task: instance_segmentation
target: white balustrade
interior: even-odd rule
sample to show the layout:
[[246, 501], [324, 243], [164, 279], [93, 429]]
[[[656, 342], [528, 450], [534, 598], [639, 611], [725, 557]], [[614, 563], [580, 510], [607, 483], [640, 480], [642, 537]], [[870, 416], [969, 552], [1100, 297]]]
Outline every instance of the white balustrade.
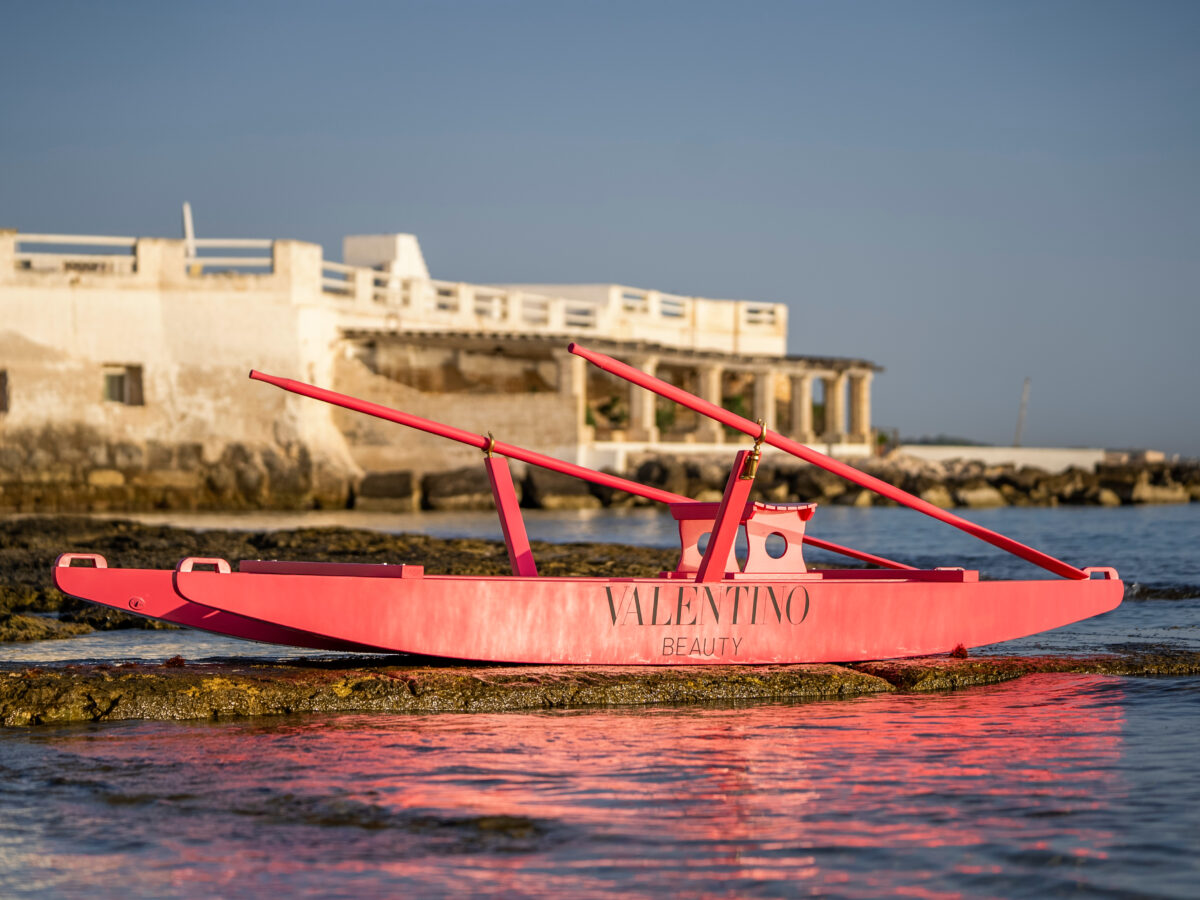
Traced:
[[[636, 340], [670, 346], [731, 352], [784, 353], [786, 310], [781, 304], [724, 301], [664, 293], [625, 286], [589, 286], [576, 297], [532, 293], [525, 287], [486, 286], [394, 274], [386, 266], [372, 268], [325, 260], [310, 252], [318, 248], [296, 243], [299, 248], [309, 247], [298, 257], [288, 256], [283, 275], [302, 287], [307, 280], [316, 295], [347, 306], [361, 328], [372, 316], [394, 328], [400, 311], [406, 330], [466, 330], [556, 335], [592, 334], [618, 340]], [[129, 275], [137, 271], [137, 237], [17, 233], [13, 237], [15, 270]], [[267, 239], [201, 238], [182, 242], [184, 271], [192, 278], [214, 274], [258, 276], [276, 272], [276, 242]]]
[[[136, 269], [136, 238], [107, 236], [19, 233], [14, 236], [15, 251], [13, 255], [14, 267], [18, 270], [28, 270], [38, 272], [71, 272], [105, 274], [132, 274]], [[80, 252], [78, 248], [99, 247], [109, 251], [113, 248], [123, 248], [124, 252], [120, 253], [90, 251]], [[57, 249], [20, 250], [21, 245], [61, 248]]]

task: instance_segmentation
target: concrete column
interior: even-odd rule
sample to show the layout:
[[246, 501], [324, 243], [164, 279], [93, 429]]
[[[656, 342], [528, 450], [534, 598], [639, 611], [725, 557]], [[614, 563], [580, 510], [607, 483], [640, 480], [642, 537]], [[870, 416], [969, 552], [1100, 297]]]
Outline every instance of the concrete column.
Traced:
[[15, 268], [16, 238], [17, 232], [13, 229], [0, 229], [0, 284], [13, 280]]
[[591, 442], [593, 438], [593, 429], [586, 424], [587, 361], [580, 357], [560, 350], [553, 353], [557, 366], [557, 385], [559, 394], [572, 398], [575, 423], [576, 443], [580, 445]]
[[852, 441], [869, 443], [871, 435], [871, 402], [870, 389], [873, 372], [855, 372], [850, 375], [850, 433]]
[[776, 414], [775, 373], [771, 368], [756, 370], [754, 374], [753, 407], [753, 418], [762, 420], [767, 429], [776, 430]]
[[[698, 393], [701, 398], [718, 406], [722, 406], [722, 384], [724, 368], [715, 364], [706, 364], [697, 368], [699, 386]], [[699, 422], [696, 431], [696, 440], [705, 443], [722, 443], [724, 439], [724, 432], [721, 424], [707, 417], [697, 415]]]
[[354, 302], [358, 305], [367, 308], [374, 307], [375, 272], [369, 269], [359, 268], [349, 275], [351, 292]]
[[274, 242], [272, 250], [273, 270], [272, 275], [283, 288], [293, 303], [319, 303], [322, 299], [322, 272], [323, 250], [321, 246], [293, 240], [280, 240]]
[[812, 410], [812, 376], [808, 374], [791, 376], [791, 421], [792, 437], [802, 443], [810, 443], [814, 441]]
[[846, 435], [846, 426], [844, 402], [846, 375], [843, 371], [833, 375], [824, 377], [825, 425], [825, 433], [821, 438], [828, 443], [839, 443], [844, 442]]
[[[638, 386], [630, 384], [630, 410], [629, 439], [635, 441], [657, 442], [659, 437], [655, 414], [656, 408], [656, 395]], [[651, 375], [656, 375], [658, 360], [656, 356], [647, 355], [633, 358], [629, 361], [631, 365]]]

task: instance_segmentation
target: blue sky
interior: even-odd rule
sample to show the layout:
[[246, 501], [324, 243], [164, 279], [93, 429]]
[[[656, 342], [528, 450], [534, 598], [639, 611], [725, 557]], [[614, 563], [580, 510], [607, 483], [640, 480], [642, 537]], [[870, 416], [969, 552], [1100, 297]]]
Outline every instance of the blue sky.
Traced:
[[691, 294], [787, 302], [791, 352], [868, 357], [888, 369], [875, 383], [874, 422], [913, 435], [947, 432], [1004, 444], [1012, 440], [1022, 380], [1033, 378], [1025, 444], [1143, 446], [1200, 456], [1200, 76], [1200, 3], [1037, 2], [657, 3], [40, 3], [7, 6], [0, 41], [0, 225], [28, 231], [176, 235], [181, 201], [190, 200], [202, 236], [296, 237], [323, 243], [336, 258], [344, 233], [416, 232], [435, 276], [477, 282], [613, 281]]

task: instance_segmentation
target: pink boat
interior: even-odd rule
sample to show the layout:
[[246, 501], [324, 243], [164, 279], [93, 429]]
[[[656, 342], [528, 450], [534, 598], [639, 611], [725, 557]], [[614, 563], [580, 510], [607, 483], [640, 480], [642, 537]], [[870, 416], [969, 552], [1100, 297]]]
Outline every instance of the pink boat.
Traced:
[[[1121, 603], [1124, 588], [1114, 568], [1077, 568], [945, 510], [602, 354], [572, 344], [570, 350], [610, 372], [752, 436], [754, 447], [737, 453], [720, 503], [704, 503], [311, 385], [252, 371], [251, 377], [287, 390], [475, 446], [482, 451], [513, 573], [505, 576], [426, 575], [421, 566], [255, 561], [184, 559], [173, 572], [112, 568], [95, 554], [63, 554], [55, 565], [55, 584], [66, 593], [103, 605], [236, 637], [317, 649], [398, 652], [476, 661], [596, 665], [844, 662], [943, 653], [1034, 634], [1109, 611]], [[1045, 569], [1058, 578], [1020, 581], [979, 581], [978, 572], [952, 566], [925, 570], [806, 535], [816, 505], [753, 503], [750, 494], [764, 442], [959, 529]], [[653, 578], [541, 577], [537, 573], [507, 462], [510, 457], [668, 504], [679, 527], [681, 553], [675, 569]], [[872, 567], [808, 571], [802, 553], [805, 544], [845, 555]], [[739, 531], [746, 536], [748, 555], [740, 565], [733, 549]]]

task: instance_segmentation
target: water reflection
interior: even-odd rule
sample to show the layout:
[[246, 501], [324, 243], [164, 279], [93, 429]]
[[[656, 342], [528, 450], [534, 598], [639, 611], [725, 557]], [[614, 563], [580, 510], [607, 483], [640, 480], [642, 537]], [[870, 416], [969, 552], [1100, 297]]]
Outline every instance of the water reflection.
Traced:
[[[462, 895], [794, 896], [798, 894], [937, 897], [1047, 893], [1084, 883], [1099, 885], [1114, 838], [1111, 804], [1123, 794], [1124, 683], [1113, 678], [1048, 676], [958, 694], [878, 697], [790, 706], [483, 715], [361, 716], [214, 725], [139, 724], [31, 733], [22, 780], [42, 780], [46, 803], [59, 812], [5, 854], [46, 890], [71, 891], [86, 885], [91, 896], [292, 892], [368, 896], [403, 892], [423, 896]], [[25, 892], [0, 880], [5, 893]]]

